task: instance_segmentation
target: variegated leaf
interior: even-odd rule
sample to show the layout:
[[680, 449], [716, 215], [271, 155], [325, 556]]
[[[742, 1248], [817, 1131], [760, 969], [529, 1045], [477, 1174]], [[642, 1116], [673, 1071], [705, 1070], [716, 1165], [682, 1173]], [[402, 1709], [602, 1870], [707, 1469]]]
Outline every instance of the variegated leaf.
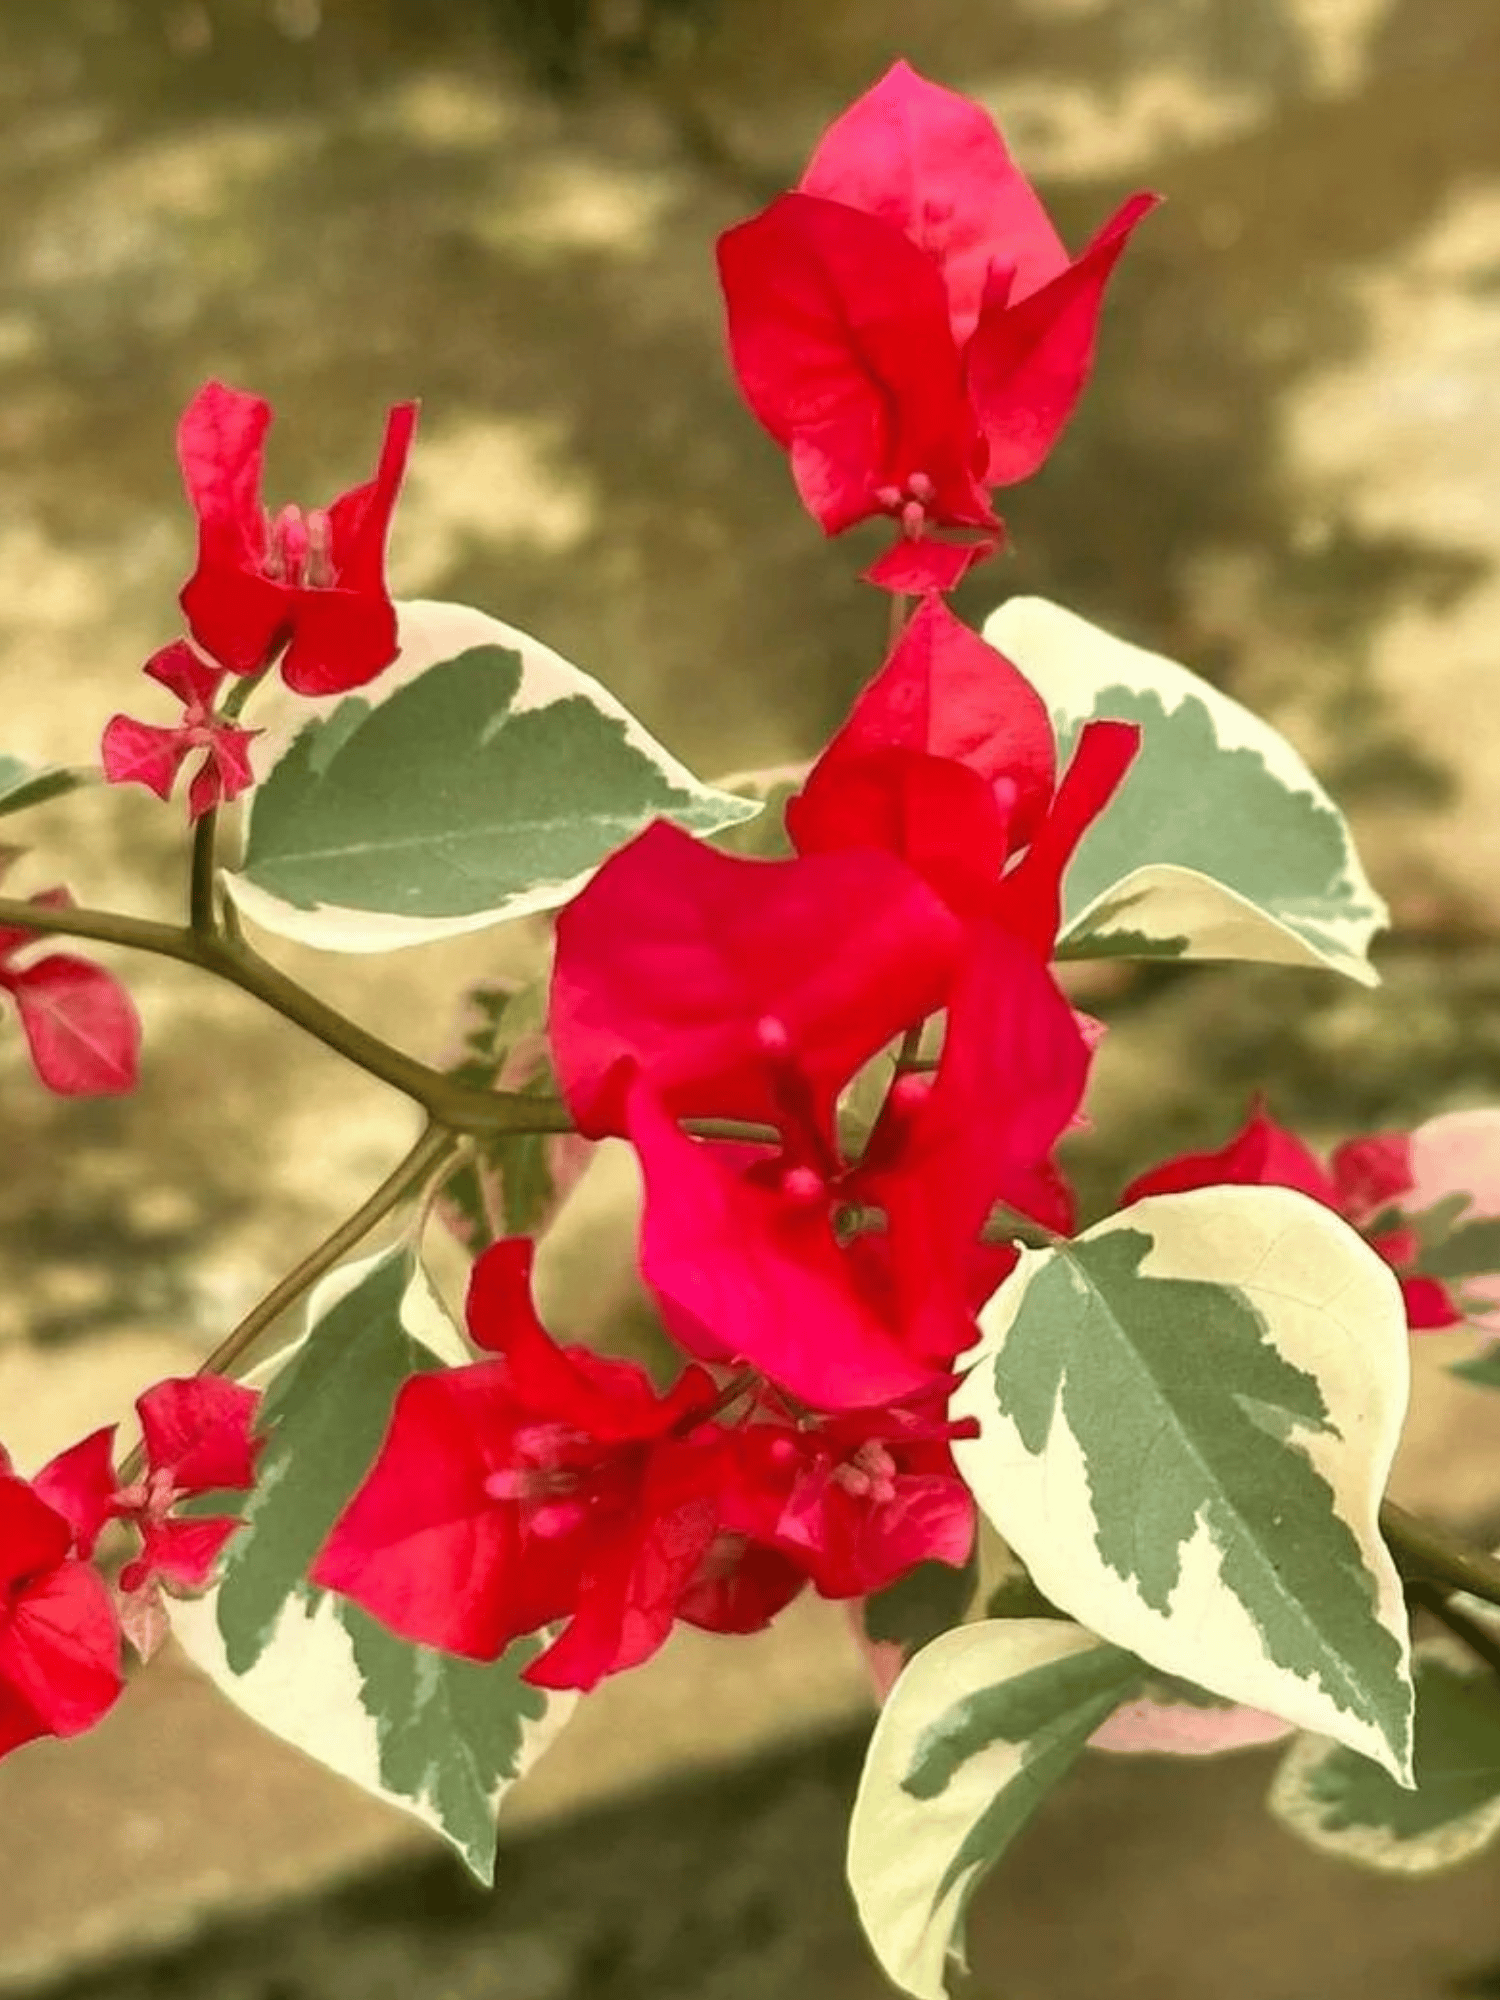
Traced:
[[1421, 1642], [1414, 1655], [1416, 1706], [1413, 1790], [1401, 1789], [1383, 1772], [1340, 1745], [1312, 1735], [1299, 1738], [1283, 1760], [1269, 1796], [1271, 1811], [1293, 1831], [1323, 1852], [1383, 1872], [1412, 1875], [1453, 1867], [1479, 1853], [1500, 1834], [1500, 1684], [1488, 1667], [1447, 1638]]
[[757, 803], [712, 789], [667, 752], [605, 688], [533, 638], [469, 607], [422, 601], [399, 605], [401, 649], [398, 660], [366, 690], [287, 705], [272, 688], [256, 718], [273, 726], [257, 748], [261, 780], [251, 795], [242, 865], [223, 879], [240, 912], [267, 930], [322, 949], [357, 953], [386, 951], [469, 932], [563, 904], [610, 852], [659, 815], [704, 835], [756, 815]]
[[802, 788], [811, 766], [808, 760], [730, 774], [715, 781], [716, 789], [753, 802], [761, 808], [754, 818], [729, 826], [714, 836], [714, 844], [738, 855], [758, 859], [783, 859], [794, 852], [784, 824], [786, 802]]
[[1378, 1529], [1377, 1514], [1407, 1406], [1409, 1366], [1404, 1309], [1394, 1274], [1330, 1209], [1279, 1187], [1215, 1187], [1145, 1199], [1058, 1248], [1027, 1253], [981, 1314], [982, 1340], [951, 1406], [954, 1417], [977, 1419], [981, 1435], [954, 1443], [957, 1464], [987, 1514], [1051, 1603], [1159, 1669], [1223, 1697], [1329, 1734], [1409, 1780], [1411, 1711], [1408, 1631], [1399, 1579]]
[[847, 1870], [861, 1921], [884, 1971], [900, 1988], [922, 2000], [944, 2000], [946, 1965], [963, 1957], [963, 1923], [972, 1894], [1109, 1714], [1139, 1684], [1140, 1663], [1070, 1623], [1053, 1620], [1011, 1620], [966, 1626], [947, 1632], [918, 1653], [899, 1678], [875, 1725], [851, 1822]]
[[1268, 724], [1182, 666], [1117, 638], [1045, 599], [1017, 598], [1002, 607], [985, 623], [985, 637], [1027, 675], [1049, 706], [1063, 753], [1088, 719], [1115, 718], [1141, 724], [1142, 747], [1119, 792], [1085, 836], [1066, 876], [1062, 955], [1249, 959], [1330, 967], [1366, 984], [1377, 983], [1367, 955], [1371, 938], [1388, 922], [1386, 909], [1366, 878], [1342, 815], [1290, 744]]
[[10, 755], [0, 754], [0, 816], [7, 816], [50, 801], [97, 781], [100, 773], [93, 769], [32, 764]]
[[[172, 1627], [186, 1650], [232, 1700], [256, 1721], [376, 1796], [414, 1815], [450, 1840], [479, 1880], [491, 1880], [496, 1856], [496, 1813], [501, 1800], [567, 1721], [574, 1700], [531, 1688], [518, 1677], [543, 1642], [520, 1641], [491, 1666], [456, 1659], [397, 1638], [352, 1604], [316, 1589], [305, 1580], [308, 1566], [380, 1447], [396, 1392], [411, 1373], [470, 1359], [460, 1335], [408, 1252], [399, 1247], [334, 1272], [311, 1296], [305, 1338], [263, 1370], [266, 1391], [260, 1422], [269, 1434], [243, 1528], [229, 1544], [222, 1579], [205, 1598], [171, 1602]], [[236, 1510], [241, 1496], [219, 1496]]]
[[[594, 1152], [593, 1143], [575, 1133], [501, 1133], [474, 1140], [466, 1158], [446, 1179], [438, 1204], [443, 1220], [468, 1251], [475, 1256], [500, 1237], [514, 1234], [540, 1238], [585, 1170]], [[454, 1078], [472, 1089], [515, 1091], [548, 1099], [558, 1096], [545, 1029], [546, 987], [487, 981], [465, 995], [459, 1045], [441, 1066]]]

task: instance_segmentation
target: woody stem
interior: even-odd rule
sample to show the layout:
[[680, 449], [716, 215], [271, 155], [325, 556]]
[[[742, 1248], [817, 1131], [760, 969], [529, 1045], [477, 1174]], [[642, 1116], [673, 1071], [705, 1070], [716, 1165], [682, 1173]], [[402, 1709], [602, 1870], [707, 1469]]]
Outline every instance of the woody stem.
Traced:
[[[352, 1063], [418, 1103], [431, 1119], [452, 1131], [477, 1136], [565, 1134], [577, 1129], [564, 1103], [511, 1091], [475, 1089], [390, 1045], [296, 983], [238, 940], [121, 914], [83, 909], [50, 910], [20, 899], [0, 898], [0, 922], [44, 933], [77, 937], [139, 950], [197, 967], [244, 991]], [[691, 1120], [688, 1129], [703, 1137], [774, 1142], [770, 1128], [735, 1120]]]
[[215, 902], [216, 843], [218, 808], [211, 805], [199, 818], [194, 828], [191, 857], [189, 906], [190, 928], [198, 936], [208, 938], [215, 936], [218, 930]]
[[1432, 1584], [1415, 1583], [1408, 1587], [1408, 1596], [1413, 1603], [1426, 1610], [1443, 1625], [1496, 1674], [1500, 1676], [1500, 1642], [1474, 1618], [1450, 1601], [1442, 1589]]
[[[198, 1368], [199, 1375], [227, 1375], [260, 1338], [293, 1304], [423, 1183], [449, 1163], [460, 1143], [456, 1135], [440, 1126], [429, 1123], [416, 1142], [362, 1204], [309, 1253], [250, 1310]], [[138, 1445], [121, 1467], [120, 1482], [128, 1486], [140, 1477], [144, 1461], [143, 1449]]]

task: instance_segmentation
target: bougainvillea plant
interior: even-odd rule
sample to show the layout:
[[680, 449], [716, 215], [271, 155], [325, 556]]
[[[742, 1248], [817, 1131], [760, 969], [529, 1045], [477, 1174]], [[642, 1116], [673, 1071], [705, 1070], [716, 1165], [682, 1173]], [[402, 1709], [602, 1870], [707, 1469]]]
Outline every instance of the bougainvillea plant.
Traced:
[[[1086, 1747], [1195, 1754], [1288, 1737], [1271, 1806], [1316, 1844], [1375, 1867], [1415, 1870], [1468, 1854], [1500, 1827], [1500, 1563], [1385, 1499], [1408, 1396], [1410, 1338], [1467, 1325], [1478, 1349], [1459, 1372], [1499, 1387], [1500, 1112], [1452, 1111], [1413, 1132], [1353, 1136], [1324, 1161], [1258, 1103], [1222, 1150], [1158, 1164], [1103, 1218], [1080, 1218], [1056, 1148], [1086, 1117], [1098, 1024], [1069, 999], [1070, 961], [1250, 959], [1375, 981], [1368, 949], [1386, 919], [1337, 809], [1287, 741], [1192, 672], [1041, 600], [1011, 599], [977, 632], [946, 601], [1001, 545], [995, 497], [1044, 463], [1090, 376], [1107, 285], [1154, 197], [1136, 194], [1073, 256], [981, 109], [899, 64], [825, 134], [800, 184], [720, 241], [730, 362], [809, 512], [828, 535], [883, 517], [896, 533], [868, 575], [891, 602], [890, 651], [821, 755], [793, 779], [704, 784], [588, 675], [481, 610], [390, 600], [384, 567], [416, 410], [392, 409], [374, 477], [322, 509], [263, 508], [265, 402], [215, 382], [193, 398], [177, 443], [200, 540], [182, 617], [143, 671], [183, 705], [180, 722], [101, 717], [100, 776], [169, 798], [190, 761], [186, 923], [80, 909], [62, 889], [0, 899], [0, 966], [42, 1087], [77, 1095], [132, 1087], [138, 1024], [114, 975], [44, 944], [49, 934], [168, 955], [239, 987], [411, 1101], [422, 1131], [383, 1185], [219, 1345], [198, 1376], [144, 1387], [134, 1448], [101, 1429], [29, 1474], [0, 1453], [0, 1752], [89, 1729], [122, 1695], [122, 1640], [148, 1657], [168, 1630], [251, 1716], [442, 1833], [487, 1879], [499, 1803], [591, 1687], [650, 1658], [682, 1622], [734, 1640], [808, 1592], [847, 1602], [883, 1701], [853, 1816], [849, 1879], [874, 1951], [899, 1987], [939, 2000], [974, 1886]], [[460, 1045], [441, 1061], [379, 1041], [256, 953], [252, 930], [372, 955], [555, 911], [545, 975], [467, 995]], [[640, 1162], [639, 1274], [660, 1318], [660, 1349], [625, 1356], [558, 1341], [533, 1304], [532, 1256], [606, 1137]], [[14, 813], [90, 779], [4, 759], [0, 811]], [[435, 1215], [471, 1258], [461, 1319], [423, 1261]]]

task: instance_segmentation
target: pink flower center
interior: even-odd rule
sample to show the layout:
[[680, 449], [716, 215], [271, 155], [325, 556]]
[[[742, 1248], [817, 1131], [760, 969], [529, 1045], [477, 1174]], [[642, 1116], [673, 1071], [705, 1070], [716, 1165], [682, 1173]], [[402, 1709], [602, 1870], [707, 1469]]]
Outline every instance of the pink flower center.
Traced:
[[179, 1499], [184, 1497], [185, 1489], [177, 1488], [170, 1467], [150, 1471], [143, 1480], [130, 1487], [120, 1489], [114, 1499], [114, 1512], [120, 1517], [132, 1519], [138, 1524], [163, 1521]]
[[519, 1508], [522, 1532], [543, 1539], [556, 1539], [574, 1530], [587, 1516], [619, 1499], [630, 1487], [635, 1448], [607, 1445], [565, 1424], [545, 1421], [518, 1428], [511, 1438], [512, 1463], [486, 1476], [483, 1489], [490, 1499]]
[[835, 1468], [831, 1476], [834, 1482], [853, 1497], [867, 1500], [873, 1505], [887, 1504], [895, 1499], [896, 1462], [886, 1447], [877, 1441], [871, 1440], [862, 1445], [846, 1460]]
[[305, 510], [289, 503], [270, 519], [263, 572], [274, 581], [297, 587], [317, 589], [332, 587], [335, 582], [330, 518], [325, 509]]
[[903, 487], [888, 485], [878, 488], [874, 497], [882, 509], [896, 518], [905, 537], [910, 540], [920, 539], [927, 525], [927, 515], [936, 496], [936, 487], [930, 476], [920, 470], [909, 475]]

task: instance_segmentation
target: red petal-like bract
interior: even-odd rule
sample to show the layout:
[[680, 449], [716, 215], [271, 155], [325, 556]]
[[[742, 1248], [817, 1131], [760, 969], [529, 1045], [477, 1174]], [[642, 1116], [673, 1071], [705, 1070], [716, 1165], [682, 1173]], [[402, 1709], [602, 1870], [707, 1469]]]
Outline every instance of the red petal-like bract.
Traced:
[[1241, 1130], [1219, 1151], [1179, 1156], [1137, 1177], [1126, 1189], [1121, 1200], [1128, 1205], [1144, 1197], [1215, 1185], [1271, 1184], [1293, 1188], [1336, 1210], [1339, 1206], [1333, 1181], [1310, 1151], [1291, 1132], [1275, 1124], [1258, 1102]]
[[100, 1533], [113, 1514], [118, 1485], [113, 1459], [116, 1426], [111, 1425], [95, 1431], [51, 1460], [30, 1482], [36, 1494], [69, 1523], [76, 1552], [85, 1559], [91, 1556]]
[[995, 554], [1002, 543], [999, 534], [965, 541], [940, 540], [924, 535], [916, 539], [903, 534], [862, 573], [864, 580], [893, 594], [918, 597], [953, 591], [973, 567]]
[[1043, 465], [1074, 411], [1092, 368], [1105, 287], [1137, 224], [1159, 204], [1154, 195], [1135, 195], [1107, 222], [1077, 260], [1039, 290], [1018, 298], [1015, 288], [1002, 286], [986, 302], [966, 354], [967, 385], [988, 446], [987, 484], [1006, 486], [1031, 478]]
[[144, 723], [119, 713], [107, 722], [101, 742], [101, 762], [106, 780], [111, 783], [140, 783], [164, 801], [169, 797], [182, 764], [195, 747], [182, 730]]
[[238, 1517], [210, 1516], [184, 1519], [157, 1518], [142, 1522], [142, 1553], [122, 1568], [120, 1576], [121, 1589], [128, 1594], [140, 1593], [152, 1579], [160, 1578], [188, 1592], [205, 1589], [226, 1543], [243, 1522]]
[[223, 1490], [248, 1490], [254, 1483], [255, 1462], [261, 1443], [250, 1436], [260, 1399], [258, 1392], [214, 1375], [166, 1379], [143, 1393], [136, 1403], [151, 1472], [170, 1474], [173, 1491], [180, 1496]]
[[967, 918], [987, 910], [1010, 845], [1008, 819], [990, 784], [955, 759], [890, 746], [841, 756], [827, 752], [810, 773], [802, 792], [788, 800], [785, 810], [786, 831], [800, 854], [809, 855], [861, 848], [880, 849], [900, 857], [958, 914]]
[[69, 954], [54, 952], [21, 969], [8, 969], [0, 975], [15, 1001], [38, 1076], [49, 1089], [61, 1095], [113, 1095], [131, 1092], [137, 1082], [140, 1039], [140, 1022], [126, 990], [105, 969]]
[[684, 1345], [710, 1359], [748, 1362], [801, 1399], [821, 1409], [841, 1409], [888, 1401], [932, 1384], [941, 1371], [906, 1349], [871, 1246], [838, 1244], [827, 1200], [799, 1201], [746, 1175], [728, 1150], [691, 1139], [665, 1114], [648, 1086], [641, 1082], [630, 1093], [629, 1125], [646, 1184], [640, 1247], [640, 1272], [661, 1305], [666, 1325]]
[[921, 77], [906, 61], [898, 61], [875, 86], [838, 118], [822, 138], [798, 186], [803, 192], [840, 202], [886, 222], [928, 254], [944, 277], [954, 338], [961, 346], [975, 329], [991, 268], [1000, 261], [1018, 297], [1034, 291], [1068, 267], [1068, 255], [1033, 190], [1010, 158], [996, 124], [980, 106]]
[[258, 673], [284, 645], [283, 678], [297, 692], [318, 696], [363, 685], [389, 665], [397, 650], [395, 614], [384, 579], [385, 544], [416, 422], [415, 404], [392, 407], [375, 478], [335, 500], [325, 513], [303, 517], [296, 509], [268, 524], [261, 500], [264, 444], [272, 413], [265, 401], [211, 381], [194, 397], [179, 426], [178, 449], [185, 485], [199, 524], [198, 566], [181, 594], [182, 608], [195, 639], [214, 660], [237, 673]]
[[1414, 1183], [1411, 1134], [1390, 1132], [1369, 1135], [1340, 1144], [1330, 1156], [1329, 1166], [1340, 1207], [1351, 1217], [1372, 1218], [1412, 1190]]
[[792, 193], [721, 237], [717, 252], [727, 311], [731, 359], [748, 404], [767, 430], [791, 455], [794, 478], [807, 509], [829, 535], [894, 508], [881, 489], [906, 498], [915, 475], [931, 483], [927, 512], [943, 525], [986, 529], [996, 525], [982, 486], [984, 445], [969, 403], [939, 267], [896, 228], [840, 203]]
[[[1156, 202], [1150, 194], [1131, 197], [1073, 261], [986, 112], [899, 62], [829, 128], [796, 190], [719, 239], [731, 361], [751, 410], [787, 452], [803, 503], [830, 535], [881, 512], [899, 521], [902, 538], [865, 573], [870, 581], [903, 594], [951, 590], [972, 563], [993, 551], [1000, 529], [989, 503], [989, 490], [1028, 477], [1040, 467], [1071, 415], [1091, 370], [1104, 291], [1133, 229]], [[955, 545], [931, 538], [932, 528], [994, 531], [994, 537]]]
[[1412, 1332], [1447, 1329], [1463, 1322], [1464, 1314], [1443, 1282], [1408, 1269], [1421, 1253], [1416, 1230], [1405, 1226], [1378, 1229], [1373, 1226], [1413, 1185], [1410, 1135], [1384, 1132], [1344, 1143], [1332, 1156], [1330, 1173], [1292, 1133], [1275, 1124], [1257, 1100], [1243, 1129], [1220, 1151], [1180, 1156], [1138, 1177], [1124, 1191], [1125, 1204], [1147, 1196], [1223, 1184], [1272, 1184], [1296, 1189], [1342, 1215], [1397, 1272], [1406, 1307], [1408, 1327]]
[[474, 1658], [493, 1659], [514, 1639], [568, 1617], [574, 1621], [526, 1673], [540, 1684], [585, 1686], [654, 1650], [671, 1627], [677, 1596], [697, 1570], [715, 1531], [707, 1458], [691, 1432], [716, 1399], [711, 1379], [693, 1368], [662, 1398], [636, 1367], [554, 1345], [517, 1289], [530, 1247], [506, 1242], [485, 1253], [471, 1283], [470, 1314], [483, 1341], [499, 1358], [417, 1377], [402, 1387], [376, 1464], [341, 1516], [311, 1571], [314, 1582], [343, 1592], [405, 1637]]
[[1056, 779], [1056, 743], [1046, 705], [1023, 674], [935, 597], [928, 597], [907, 622], [883, 666], [857, 698], [847, 718], [814, 767], [803, 794], [788, 807], [788, 826], [801, 847], [797, 819], [812, 812], [808, 802], [856, 757], [879, 749], [903, 749], [955, 761], [984, 781], [995, 798], [1007, 849], [1029, 841], [1052, 797]]
[[950, 1006], [944, 1045], [935, 1079], [903, 1078], [888, 1101], [888, 1114], [876, 1127], [853, 1186], [887, 1212], [893, 1277], [914, 1350], [936, 1366], [947, 1361], [976, 1336], [972, 1316], [1014, 1259], [1007, 1247], [983, 1245], [981, 1232], [997, 1203], [1062, 1233], [1073, 1227], [1071, 1195], [1050, 1166], [1050, 1154], [1082, 1102], [1091, 1053], [1073, 1011], [1043, 964], [1026, 947], [991, 924], [980, 924]]
[[881, 1590], [923, 1560], [961, 1566], [972, 1550], [976, 1519], [973, 1498], [955, 1470], [947, 1442], [949, 1430], [940, 1417], [895, 1408], [872, 1410], [797, 1429], [771, 1424], [748, 1427], [734, 1443], [734, 1479], [725, 1490], [726, 1518], [801, 1563], [821, 1595], [837, 1600]]
[[624, 1089], [638, 1070], [672, 1113], [774, 1121], [780, 1109], [775, 1067], [766, 1060], [766, 1023], [777, 1022], [826, 1122], [837, 1090], [892, 1037], [942, 1004], [961, 943], [961, 927], [932, 891], [896, 858], [871, 851], [765, 862], [723, 854], [666, 822], [657, 822], [609, 859], [559, 918], [548, 1027], [560, 1086], [581, 1130], [593, 1137], [624, 1132]]
[[1041, 955], [1050, 959], [1060, 928], [1062, 883], [1066, 870], [1085, 832], [1113, 798], [1140, 746], [1140, 726], [1111, 719], [1085, 723], [1053, 798], [1026, 851], [1001, 882], [992, 903], [993, 915], [1003, 926], [1027, 941]]
[[118, 714], [107, 723], [101, 743], [101, 761], [106, 779], [113, 783], [138, 782], [166, 801], [185, 760], [199, 750], [204, 758], [189, 787], [189, 815], [194, 822], [213, 806], [232, 801], [255, 782], [247, 750], [258, 731], [243, 729], [215, 717], [212, 705], [227, 670], [204, 661], [185, 641], [176, 641], [149, 659], [142, 671], [175, 694], [185, 707], [182, 724], [167, 729]]
[[72, 1736], [92, 1727], [112, 1705], [122, 1689], [119, 1630], [107, 1588], [93, 1569], [70, 1554], [73, 1538], [69, 1524], [22, 1479], [0, 1475], [0, 1755], [41, 1735]]

